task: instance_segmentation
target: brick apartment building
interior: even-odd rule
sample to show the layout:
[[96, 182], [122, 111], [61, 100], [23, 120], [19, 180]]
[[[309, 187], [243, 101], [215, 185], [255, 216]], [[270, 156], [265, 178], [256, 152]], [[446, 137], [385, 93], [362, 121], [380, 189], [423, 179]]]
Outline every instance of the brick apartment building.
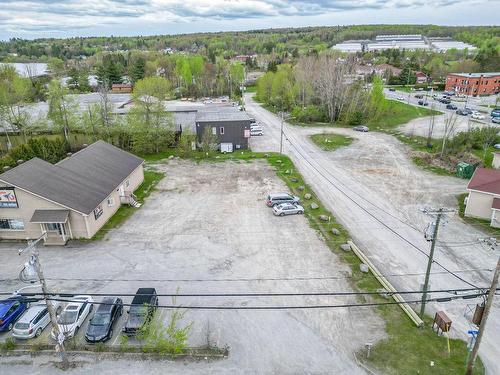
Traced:
[[497, 94], [500, 93], [500, 75], [499, 71], [494, 73], [452, 73], [447, 76], [445, 90], [448, 91], [454, 91], [458, 94], [473, 96]]

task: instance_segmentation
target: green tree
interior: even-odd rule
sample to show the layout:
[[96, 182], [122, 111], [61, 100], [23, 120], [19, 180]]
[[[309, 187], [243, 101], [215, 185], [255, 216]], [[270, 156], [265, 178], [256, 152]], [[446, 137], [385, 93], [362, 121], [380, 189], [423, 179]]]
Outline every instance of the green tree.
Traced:
[[[0, 120], [10, 126], [11, 130], [16, 130], [21, 132], [26, 143], [26, 133], [30, 125], [30, 115], [22, 105], [29, 100], [32, 86], [30, 80], [19, 76], [11, 66], [0, 67]], [[10, 141], [7, 126], [3, 126], [7, 139], [8, 147], [10, 147]]]
[[146, 62], [144, 58], [140, 57], [138, 57], [134, 62], [131, 67], [129, 72], [129, 76], [132, 82], [134, 83], [144, 78], [145, 74], [145, 70]]
[[77, 126], [78, 122], [77, 114], [79, 113], [79, 107], [74, 98], [69, 95], [69, 90], [61, 85], [60, 80], [52, 80], [49, 85], [48, 95], [49, 99], [49, 108], [48, 117], [53, 122], [54, 126], [62, 131], [64, 138], [68, 143], [70, 142], [69, 135], [71, 131]]

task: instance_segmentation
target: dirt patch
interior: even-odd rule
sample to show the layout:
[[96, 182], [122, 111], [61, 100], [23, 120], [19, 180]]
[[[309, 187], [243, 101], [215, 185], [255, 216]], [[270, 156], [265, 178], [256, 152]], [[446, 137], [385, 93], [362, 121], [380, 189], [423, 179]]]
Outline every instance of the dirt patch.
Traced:
[[439, 154], [431, 154], [426, 152], [416, 151], [410, 151], [410, 158], [416, 157], [420, 158], [428, 164], [437, 167], [441, 168], [453, 173], [456, 169], [457, 164], [460, 162], [465, 162], [471, 164], [482, 164], [481, 159], [474, 155], [470, 153], [461, 153], [455, 156], [445, 156], [441, 158]]

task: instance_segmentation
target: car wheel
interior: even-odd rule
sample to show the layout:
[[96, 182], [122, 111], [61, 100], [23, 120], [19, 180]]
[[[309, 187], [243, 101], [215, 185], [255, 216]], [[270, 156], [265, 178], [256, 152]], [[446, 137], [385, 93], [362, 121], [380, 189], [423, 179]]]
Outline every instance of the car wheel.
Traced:
[[35, 334], [36, 337], [39, 337], [41, 334], [42, 333], [42, 329], [40, 328], [39, 327]]
[[80, 327], [78, 326], [77, 326], [74, 332], [74, 336], [73, 334], [74, 338], [76, 336], [78, 332]]
[[13, 323], [9, 323], [8, 327], [8, 331], [11, 331], [13, 327]]
[[111, 339], [113, 336], [113, 329], [110, 329], [108, 336], [108, 339]]
[[280, 216], [284, 216], [285, 214], [283, 212], [278, 215]]
[[89, 313], [93, 311], [93, 305], [90, 305], [89, 312]]
[[303, 214], [303, 212], [302, 211], [298, 211], [297, 214]]

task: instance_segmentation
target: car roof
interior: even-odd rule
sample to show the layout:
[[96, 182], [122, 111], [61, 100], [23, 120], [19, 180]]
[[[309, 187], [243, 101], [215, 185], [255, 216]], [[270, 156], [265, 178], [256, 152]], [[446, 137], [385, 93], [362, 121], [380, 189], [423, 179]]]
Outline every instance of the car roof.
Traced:
[[0, 315], [2, 315], [10, 309], [12, 305], [16, 302], [20, 302], [20, 299], [18, 298], [7, 298], [9, 299], [1, 300], [0, 303]]
[[28, 323], [32, 320], [43, 310], [47, 308], [46, 305], [32, 305], [31, 307], [26, 310], [19, 320], [19, 322]]
[[115, 304], [118, 299], [118, 297], [107, 297], [102, 299], [101, 303], [104, 303], [99, 305], [96, 311], [96, 313], [99, 312], [99, 313], [110, 312], [113, 306], [113, 304]]
[[75, 311], [79, 309], [82, 305], [83, 304], [77, 303], [71, 303], [67, 305], [64, 310], [67, 311]]
[[133, 299], [132, 304], [140, 304], [149, 303], [152, 296], [156, 294], [156, 292], [155, 288], [139, 288], [136, 293], [136, 294]]
[[291, 196], [291, 194], [287, 193], [273, 193], [268, 195], [272, 198], [274, 198], [283, 196], [287, 195], [285, 196]]

